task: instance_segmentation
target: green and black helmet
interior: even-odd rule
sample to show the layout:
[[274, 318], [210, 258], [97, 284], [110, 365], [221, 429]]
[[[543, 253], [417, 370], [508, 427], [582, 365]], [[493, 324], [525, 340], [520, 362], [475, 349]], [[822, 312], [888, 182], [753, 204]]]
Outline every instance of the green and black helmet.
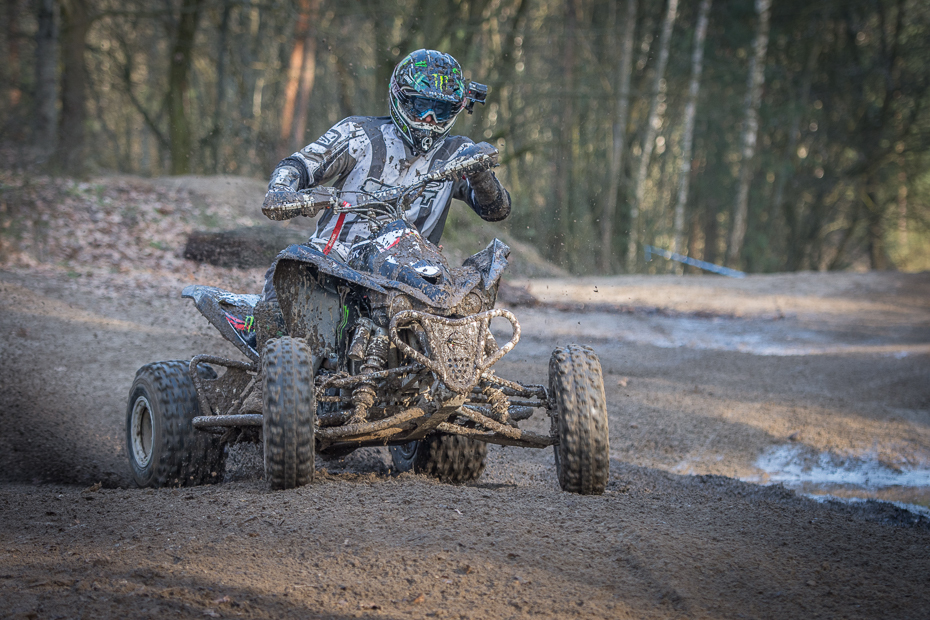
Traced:
[[451, 55], [438, 51], [421, 49], [406, 56], [395, 68], [391, 77], [389, 94], [392, 120], [405, 141], [415, 151], [426, 152], [448, 135], [458, 115], [466, 106], [468, 84], [464, 81], [461, 66]]

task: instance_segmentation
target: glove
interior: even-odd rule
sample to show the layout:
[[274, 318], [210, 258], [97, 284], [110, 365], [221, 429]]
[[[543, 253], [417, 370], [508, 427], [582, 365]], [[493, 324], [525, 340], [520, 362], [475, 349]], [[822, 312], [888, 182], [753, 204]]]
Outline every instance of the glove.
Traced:
[[499, 166], [499, 150], [487, 142], [482, 142], [469, 145], [457, 154], [456, 159], [467, 159], [485, 156], [483, 162], [476, 164], [473, 168], [465, 172], [466, 177], [470, 179], [487, 172], [488, 168]]
[[297, 192], [286, 190], [274, 190], [267, 192], [262, 207], [263, 214], [270, 219], [278, 221], [300, 216], [314, 217], [322, 210], [330, 207], [336, 203], [334, 189], [327, 187], [319, 187]]

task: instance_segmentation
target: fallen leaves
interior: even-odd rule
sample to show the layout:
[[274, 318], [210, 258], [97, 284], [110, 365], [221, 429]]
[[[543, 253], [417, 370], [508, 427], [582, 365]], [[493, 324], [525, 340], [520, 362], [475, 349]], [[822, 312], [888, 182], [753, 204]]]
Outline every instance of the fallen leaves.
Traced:
[[144, 180], [122, 177], [97, 179], [87, 182], [0, 170], [0, 201], [5, 207], [0, 213], [0, 267], [11, 270], [22, 269], [32, 273], [65, 275], [72, 279], [90, 280], [113, 293], [174, 294], [191, 282], [217, 286], [240, 292], [257, 292], [262, 286], [264, 269], [245, 270], [214, 267], [185, 260], [181, 254], [188, 235], [195, 228], [202, 228], [209, 223], [240, 226], [247, 223], [226, 205], [203, 199], [186, 190], [160, 188]]

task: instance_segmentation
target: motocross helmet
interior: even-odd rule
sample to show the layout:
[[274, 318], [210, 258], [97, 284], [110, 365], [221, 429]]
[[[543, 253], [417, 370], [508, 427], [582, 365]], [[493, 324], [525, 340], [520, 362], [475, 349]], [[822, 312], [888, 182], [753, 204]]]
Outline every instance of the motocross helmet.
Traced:
[[466, 106], [466, 85], [460, 65], [451, 55], [438, 51], [421, 49], [406, 56], [395, 68], [391, 76], [389, 93], [391, 116], [394, 124], [404, 140], [414, 151], [427, 152], [448, 135], [458, 115]]

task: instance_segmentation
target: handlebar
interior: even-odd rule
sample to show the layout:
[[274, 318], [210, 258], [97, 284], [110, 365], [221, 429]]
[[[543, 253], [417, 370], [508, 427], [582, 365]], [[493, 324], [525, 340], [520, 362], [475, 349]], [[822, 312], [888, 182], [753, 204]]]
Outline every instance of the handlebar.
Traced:
[[[370, 183], [380, 186], [372, 191], [352, 190], [341, 191], [331, 187], [317, 187], [296, 192], [284, 191], [271, 191], [267, 193], [262, 208], [263, 214], [270, 219], [280, 221], [303, 215], [312, 217], [324, 209], [333, 208], [335, 213], [357, 213], [372, 221], [380, 215], [402, 216], [408, 205], [420, 195], [428, 184], [454, 180], [463, 175], [474, 174], [498, 165], [495, 157], [488, 153], [482, 152], [470, 157], [451, 160], [438, 169], [423, 176], [415, 182], [406, 186], [388, 186], [375, 179], [366, 179], [363, 188]], [[355, 199], [351, 205], [347, 199], [351, 194]]]
[[461, 174], [472, 174], [489, 169], [498, 165], [494, 157], [486, 153], [480, 153], [475, 156], [464, 159], [458, 159], [450, 161], [440, 169], [426, 175], [425, 180], [426, 183], [431, 182], [448, 180], [452, 180], [456, 178]]
[[307, 190], [295, 192], [287, 191], [269, 191], [266, 195], [262, 207], [263, 214], [270, 219], [277, 221], [285, 220], [302, 215], [315, 216], [320, 210], [338, 205], [338, 190], [330, 187], [318, 187]]

